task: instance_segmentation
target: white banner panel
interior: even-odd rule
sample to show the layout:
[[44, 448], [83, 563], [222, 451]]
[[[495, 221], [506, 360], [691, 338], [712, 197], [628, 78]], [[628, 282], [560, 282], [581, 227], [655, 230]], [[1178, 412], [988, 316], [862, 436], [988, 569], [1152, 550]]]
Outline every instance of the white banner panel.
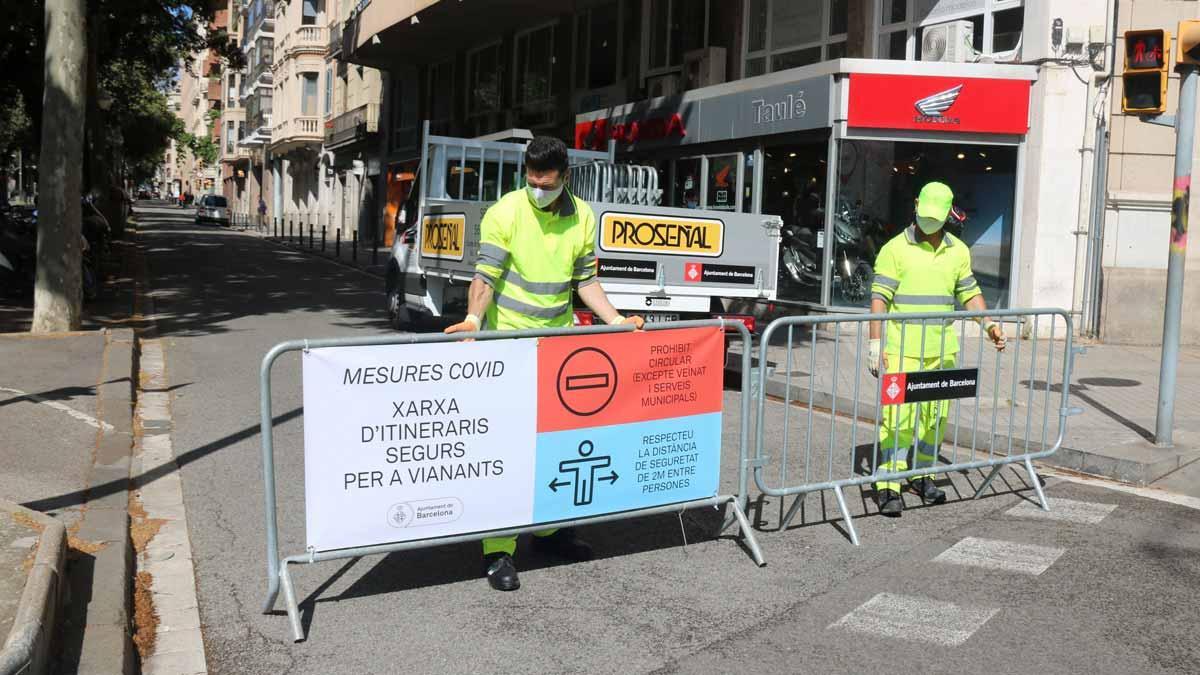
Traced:
[[322, 348], [308, 350], [303, 357], [306, 522], [307, 546], [322, 551], [521, 526], [533, 522], [532, 492], [535, 468], [537, 385], [537, 343], [534, 339], [487, 342]]

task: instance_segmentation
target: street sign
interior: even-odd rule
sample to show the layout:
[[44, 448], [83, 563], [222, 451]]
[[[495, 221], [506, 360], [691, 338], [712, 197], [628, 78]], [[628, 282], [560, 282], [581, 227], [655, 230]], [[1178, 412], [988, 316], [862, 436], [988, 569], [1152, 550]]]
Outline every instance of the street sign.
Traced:
[[723, 330], [710, 328], [463, 343], [313, 348], [303, 352], [305, 495], [307, 545], [318, 552], [520, 527], [715, 497], [719, 483], [724, 342]]

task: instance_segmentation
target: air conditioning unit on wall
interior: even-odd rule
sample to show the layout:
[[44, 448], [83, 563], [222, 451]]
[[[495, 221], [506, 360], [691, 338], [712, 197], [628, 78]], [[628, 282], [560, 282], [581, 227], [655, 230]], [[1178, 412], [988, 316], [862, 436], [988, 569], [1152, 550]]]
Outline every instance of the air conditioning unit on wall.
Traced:
[[709, 47], [687, 52], [684, 56], [683, 73], [685, 89], [689, 90], [722, 83], [726, 81], [726, 49], [719, 47]]
[[924, 27], [921, 45], [921, 60], [937, 62], [967, 62], [975, 60], [976, 53], [973, 47], [973, 24], [969, 21], [953, 21]]
[[671, 73], [647, 78], [647, 94], [649, 98], [653, 98], [667, 96], [672, 96], [681, 93], [680, 75]]

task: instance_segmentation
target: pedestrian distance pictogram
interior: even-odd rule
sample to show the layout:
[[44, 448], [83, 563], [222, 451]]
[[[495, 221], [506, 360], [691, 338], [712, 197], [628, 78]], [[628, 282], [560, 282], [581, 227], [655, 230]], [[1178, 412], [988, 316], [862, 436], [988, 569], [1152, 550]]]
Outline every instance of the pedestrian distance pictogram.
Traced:
[[550, 489], [556, 493], [560, 487], [574, 486], [574, 505], [585, 506], [593, 503], [595, 482], [607, 482], [611, 485], [616, 483], [619, 477], [615, 470], [609, 470], [606, 475], [597, 476], [598, 472], [612, 466], [612, 456], [592, 456], [594, 452], [594, 445], [592, 441], [586, 440], [579, 444], [577, 451], [580, 457], [559, 462], [559, 474], [569, 474], [571, 480], [564, 481], [554, 478], [549, 485]]
[[557, 392], [559, 400], [565, 409], [579, 416], [590, 416], [599, 413], [611, 402], [616, 392], [618, 380], [616, 366], [612, 359], [605, 351], [592, 347], [584, 347], [573, 352], [563, 362], [557, 375]]

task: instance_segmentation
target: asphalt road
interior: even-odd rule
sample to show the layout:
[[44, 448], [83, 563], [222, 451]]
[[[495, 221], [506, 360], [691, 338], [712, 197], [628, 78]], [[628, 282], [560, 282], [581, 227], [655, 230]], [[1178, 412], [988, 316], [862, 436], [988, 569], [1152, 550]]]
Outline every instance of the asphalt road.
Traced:
[[[1019, 472], [1006, 470], [985, 499], [968, 499], [981, 474], [956, 475], [946, 482], [952, 502], [931, 509], [910, 505], [901, 519], [884, 519], [858, 489], [847, 494], [863, 546], [851, 546], [839, 528], [836, 503], [830, 493], [810, 495], [801, 516], [785, 532], [776, 531], [784, 503], [752, 493], [752, 511], [768, 566], [757, 569], [734, 536], [712, 536], [721, 515], [706, 510], [587, 527], [599, 559], [585, 564], [557, 564], [522, 548], [518, 554], [524, 587], [516, 593], [496, 594], [479, 576], [479, 548], [468, 544], [293, 568], [308, 640], [292, 644], [285, 615], [259, 613], [266, 588], [263, 504], [258, 427], [258, 364], [267, 349], [285, 339], [385, 332], [379, 280], [243, 234], [192, 225], [178, 209], [145, 210], [139, 242], [149, 251], [149, 272], [174, 398], [174, 444], [182, 470], [209, 666], [212, 673], [551, 672], [955, 672], [1196, 672], [1196, 609], [1189, 594], [1200, 586], [1200, 514], [1195, 509], [1098, 487], [1050, 480], [1055, 520], [1030, 511], [1031, 491]], [[282, 549], [289, 554], [304, 551], [299, 359], [290, 354], [277, 364], [274, 397]], [[736, 417], [726, 414], [723, 490], [735, 488]], [[768, 448], [779, 444], [780, 425], [769, 422], [764, 432]], [[726, 411], [736, 410], [740, 393], [726, 392]]]

